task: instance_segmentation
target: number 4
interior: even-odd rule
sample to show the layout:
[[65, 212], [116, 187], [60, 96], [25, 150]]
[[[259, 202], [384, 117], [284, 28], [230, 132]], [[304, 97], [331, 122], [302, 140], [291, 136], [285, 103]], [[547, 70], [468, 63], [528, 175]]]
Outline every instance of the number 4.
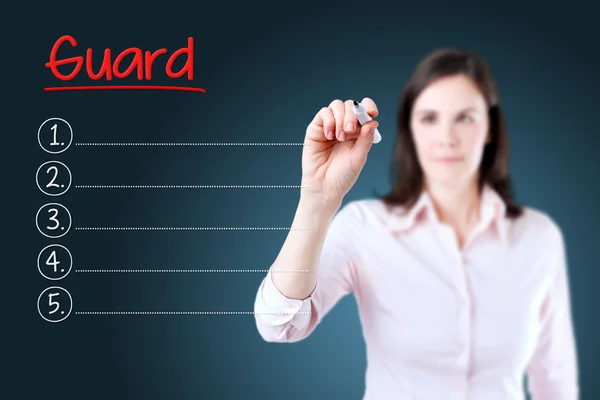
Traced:
[[56, 251], [52, 251], [52, 252], [46, 261], [46, 265], [55, 267], [53, 269], [56, 274], [57, 271], [57, 267], [59, 263], [60, 265], [60, 261], [58, 261], [56, 255]]

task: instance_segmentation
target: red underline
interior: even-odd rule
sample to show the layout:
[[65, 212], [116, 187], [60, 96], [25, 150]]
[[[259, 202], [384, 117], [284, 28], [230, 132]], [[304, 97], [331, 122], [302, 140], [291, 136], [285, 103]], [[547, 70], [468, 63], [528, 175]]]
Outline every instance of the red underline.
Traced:
[[185, 87], [177, 86], [159, 86], [137, 85], [122, 86], [118, 85], [111, 85], [107, 86], [77, 86], [55, 87], [48, 87], [43, 89], [46, 91], [65, 91], [98, 90], [158, 90], [181, 91], [188, 91], [205, 93], [207, 91], [202, 88]]

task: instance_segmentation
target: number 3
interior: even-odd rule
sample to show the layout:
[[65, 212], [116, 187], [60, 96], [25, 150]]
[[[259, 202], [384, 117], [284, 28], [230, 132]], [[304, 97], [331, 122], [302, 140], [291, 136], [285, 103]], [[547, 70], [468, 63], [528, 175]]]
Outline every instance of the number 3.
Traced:
[[49, 220], [55, 222], [56, 224], [55, 226], [51, 227], [52, 226], [47, 226], [47, 228], [53, 230], [58, 228], [60, 224], [58, 220], [56, 218], [58, 214], [58, 210], [54, 208], [48, 210], [49, 213], [53, 211], [54, 211], [54, 215], [49, 218]]

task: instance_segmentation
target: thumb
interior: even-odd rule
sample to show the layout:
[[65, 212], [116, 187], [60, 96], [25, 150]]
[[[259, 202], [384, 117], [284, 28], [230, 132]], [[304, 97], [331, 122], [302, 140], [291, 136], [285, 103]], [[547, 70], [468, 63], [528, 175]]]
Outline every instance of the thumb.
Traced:
[[357, 157], [360, 157], [363, 161], [366, 161], [366, 157], [373, 143], [374, 135], [375, 130], [379, 124], [377, 121], [368, 121], [370, 122], [361, 127], [361, 130], [357, 139], [353, 147], [352, 152], [355, 152]]

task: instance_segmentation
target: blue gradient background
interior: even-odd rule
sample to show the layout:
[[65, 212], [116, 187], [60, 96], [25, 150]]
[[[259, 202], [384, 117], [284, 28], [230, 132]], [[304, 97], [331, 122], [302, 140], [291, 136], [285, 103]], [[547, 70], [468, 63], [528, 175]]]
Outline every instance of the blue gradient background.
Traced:
[[[519, 201], [549, 213], [563, 229], [567, 245], [583, 399], [596, 399], [600, 392], [600, 318], [597, 310], [599, 269], [597, 222], [599, 218], [597, 103], [598, 30], [592, 12], [571, 1], [568, 8], [533, 5], [431, 2], [388, 5], [350, 1], [333, 5], [304, 2], [296, 3], [144, 3], [144, 7], [96, 5], [74, 7], [58, 2], [13, 6], [3, 14], [2, 30], [11, 55], [20, 57], [16, 79], [8, 79], [9, 89], [20, 89], [11, 99], [9, 130], [22, 142], [6, 155], [21, 188], [12, 214], [20, 228], [13, 269], [6, 289], [18, 307], [11, 307], [3, 329], [9, 334], [10, 384], [0, 387], [0, 398], [92, 399], [361, 399], [364, 390], [365, 350], [354, 297], [344, 297], [309, 338], [296, 344], [267, 344], [257, 334], [253, 316], [74, 315], [58, 325], [47, 323], [37, 314], [36, 301], [43, 289], [56, 283], [45, 280], [36, 269], [37, 253], [49, 243], [62, 243], [72, 251], [76, 269], [267, 269], [285, 240], [287, 231], [73, 231], [55, 241], [39, 235], [34, 222], [35, 211], [44, 203], [54, 201], [38, 191], [34, 179], [37, 168], [46, 160], [61, 160], [72, 170], [75, 185], [300, 185], [302, 146], [110, 147], [74, 146], [56, 157], [41, 151], [35, 133], [46, 118], [63, 117], [74, 127], [75, 142], [302, 142], [305, 128], [319, 108], [336, 99], [371, 97], [378, 103], [383, 141], [373, 148], [366, 167], [345, 202], [389, 190], [388, 171], [394, 144], [396, 109], [402, 87], [415, 64], [431, 49], [452, 46], [477, 50], [490, 62], [496, 76], [506, 112], [511, 142], [511, 169]], [[74, 226], [194, 226], [285, 227], [290, 226], [299, 196], [299, 189], [72, 189], [58, 200], [71, 211]], [[72, 293], [75, 311], [251, 311], [262, 274], [89, 274], [73, 272], [58, 284]], [[44, 66], [54, 42], [63, 34], [75, 35], [80, 47], [62, 56], [78, 55], [90, 46], [98, 59], [107, 46], [115, 53], [132, 46], [150, 50], [166, 46], [170, 51], [185, 46], [188, 35], [196, 38], [195, 85], [207, 89], [207, 93], [121, 91], [45, 93], [41, 88], [60, 84]], [[154, 84], [171, 84], [156, 68]], [[90, 83], [80, 76], [73, 84]]]

